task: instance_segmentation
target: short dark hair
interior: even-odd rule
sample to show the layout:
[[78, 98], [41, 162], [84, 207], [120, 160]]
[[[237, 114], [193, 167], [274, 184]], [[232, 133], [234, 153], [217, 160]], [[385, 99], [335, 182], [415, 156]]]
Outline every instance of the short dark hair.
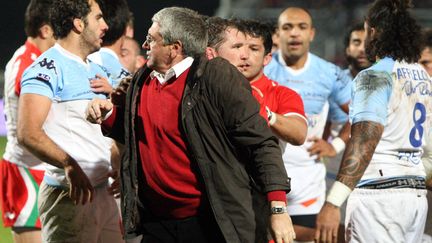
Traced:
[[208, 34], [208, 42], [207, 46], [213, 48], [218, 49], [219, 47], [225, 40], [226, 33], [225, 32], [228, 27], [232, 27], [237, 28], [237, 26], [229, 20], [220, 17], [214, 16], [213, 17], [209, 17], [205, 18], [205, 22]]
[[232, 20], [238, 25], [238, 27], [239, 31], [254, 38], [260, 38], [262, 39], [265, 51], [265, 55], [271, 52], [273, 42], [272, 41], [272, 35], [273, 27], [270, 25], [256, 20], [248, 19], [250, 20], [237, 19]]
[[[74, 28], [73, 21], [75, 18], [82, 19], [86, 25], [87, 23], [87, 16], [91, 11], [90, 0], [55, 0], [56, 5], [50, 8], [51, 22], [53, 29], [55, 38], [60, 39], [65, 38], [70, 32]], [[97, 2], [93, 2], [94, 5]]]
[[103, 46], [107, 46], [111, 45], [117, 41], [125, 33], [126, 29], [131, 17], [131, 13], [129, 10], [127, 2], [124, 0], [97, 0], [103, 15], [104, 19], [108, 26], [108, 30], [105, 33], [103, 39]]
[[42, 26], [46, 24], [50, 24], [50, 16], [48, 12], [47, 14], [47, 9], [50, 9], [53, 4], [53, 0], [31, 0], [29, 4], [26, 9], [25, 16], [24, 20], [25, 32], [28, 37], [36, 37], [39, 35], [39, 31]]
[[345, 49], [348, 48], [349, 45], [351, 40], [351, 34], [356, 31], [364, 31], [364, 23], [357, 23], [355, 24], [349, 28], [349, 29], [346, 33], [345, 37], [344, 38], [344, 47]]
[[366, 43], [366, 53], [369, 59], [376, 57], [382, 58], [389, 57], [399, 61], [404, 60], [410, 63], [416, 62], [420, 57], [421, 31], [420, 27], [415, 20], [410, 14], [408, 10], [411, 7], [410, 0], [376, 0], [369, 9], [367, 14], [366, 21], [369, 26], [376, 29], [376, 35], [373, 39], [369, 39], [370, 43]]
[[423, 29], [422, 34], [422, 39], [421, 50], [425, 49], [426, 48], [432, 48], [432, 29], [430, 28], [425, 28], [427, 29]]

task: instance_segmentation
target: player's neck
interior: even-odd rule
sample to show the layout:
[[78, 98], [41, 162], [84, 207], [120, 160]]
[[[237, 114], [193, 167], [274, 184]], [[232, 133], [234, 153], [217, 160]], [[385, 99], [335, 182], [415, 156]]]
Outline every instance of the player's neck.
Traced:
[[124, 40], [124, 36], [123, 36], [120, 38], [111, 45], [107, 46], [102, 46], [106, 48], [107, 48], [111, 50], [119, 57], [120, 57], [121, 53], [121, 48]]
[[353, 65], [349, 65], [349, 70], [352, 77], [356, 77], [357, 75], [360, 71], [361, 70], [356, 69]]
[[297, 70], [301, 69], [305, 66], [308, 56], [308, 52], [304, 53], [306, 54], [299, 56], [301, 57], [289, 56], [283, 56], [284, 60], [288, 67], [293, 68], [291, 69]]
[[46, 51], [48, 49], [53, 45], [52, 42], [48, 41], [38, 37], [35, 38], [31, 37], [27, 37], [27, 41], [33, 45], [37, 47], [38, 50], [42, 53]]
[[263, 68], [258, 75], [251, 79], [249, 79], [250, 84], [252, 84], [258, 80], [259, 80], [263, 77], [264, 73], [263, 72]]

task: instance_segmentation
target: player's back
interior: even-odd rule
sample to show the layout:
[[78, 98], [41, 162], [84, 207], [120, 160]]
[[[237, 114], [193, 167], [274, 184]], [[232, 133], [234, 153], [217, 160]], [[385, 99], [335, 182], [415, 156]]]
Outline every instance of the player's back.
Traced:
[[22, 74], [27, 67], [31, 65], [34, 61], [41, 53], [39, 49], [28, 41], [16, 51], [6, 66], [5, 73], [4, 96], [4, 108], [6, 121], [7, 135], [7, 143], [3, 157], [10, 162], [23, 166], [40, 166], [33, 168], [40, 169], [43, 167], [39, 165], [42, 162], [29, 152], [21, 145], [17, 142], [17, 127], [18, 105], [19, 93], [21, 88], [20, 83]]
[[425, 70], [418, 64], [412, 64], [396, 61], [390, 58], [384, 58], [376, 64], [360, 73], [354, 81], [353, 86], [354, 97], [350, 109], [350, 118], [353, 124], [359, 121], [366, 120], [380, 123], [384, 126], [384, 130], [371, 161], [362, 179], [363, 183], [366, 179], [394, 177], [409, 175], [416, 176], [424, 176], [424, 169], [421, 161], [422, 149], [426, 144], [425, 136], [431, 125], [432, 106], [431, 102], [432, 88], [431, 81]]

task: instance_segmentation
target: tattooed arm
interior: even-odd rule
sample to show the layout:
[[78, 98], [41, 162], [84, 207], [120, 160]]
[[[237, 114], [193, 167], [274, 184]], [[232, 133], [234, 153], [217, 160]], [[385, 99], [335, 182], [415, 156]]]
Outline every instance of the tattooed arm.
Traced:
[[[348, 142], [337, 177], [337, 181], [341, 182], [352, 190], [361, 178], [370, 162], [376, 147], [382, 135], [384, 128], [381, 124], [369, 121], [363, 121], [354, 124], [351, 128], [351, 138]], [[326, 201], [317, 218], [317, 228], [315, 238], [317, 242], [337, 242], [337, 237], [340, 218], [340, 208]]]
[[370, 161], [383, 132], [384, 126], [378, 123], [367, 121], [355, 123], [351, 128], [351, 138], [347, 145], [340, 168], [339, 172], [337, 176], [337, 180], [343, 183], [352, 189], [356, 186], [358, 182], [363, 175]]

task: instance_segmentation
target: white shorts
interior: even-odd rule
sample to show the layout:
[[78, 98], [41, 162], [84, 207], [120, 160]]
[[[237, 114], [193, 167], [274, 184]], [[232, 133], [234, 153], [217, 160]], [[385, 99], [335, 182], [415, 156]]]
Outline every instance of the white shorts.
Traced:
[[421, 242], [425, 226], [428, 207], [426, 196], [426, 190], [404, 188], [400, 189], [354, 189], [348, 200], [347, 207], [345, 225], [345, 238], [346, 242], [377, 243], [387, 242], [396, 243], [417, 243]]
[[95, 192], [92, 203], [80, 204], [75, 205], [68, 195], [68, 191], [58, 187], [48, 186], [43, 181], [40, 187], [38, 204], [42, 226], [42, 236], [43, 242], [50, 243], [58, 243], [62, 242], [75, 243], [123, 243], [120, 225], [119, 211], [112, 195], [109, 194], [106, 186], [95, 187]]
[[326, 174], [325, 166], [321, 163], [316, 163], [311, 166], [297, 167], [286, 167], [288, 175], [291, 179], [291, 191], [287, 194], [288, 206], [288, 213], [291, 215], [305, 215], [318, 214], [325, 200], [325, 172]]

